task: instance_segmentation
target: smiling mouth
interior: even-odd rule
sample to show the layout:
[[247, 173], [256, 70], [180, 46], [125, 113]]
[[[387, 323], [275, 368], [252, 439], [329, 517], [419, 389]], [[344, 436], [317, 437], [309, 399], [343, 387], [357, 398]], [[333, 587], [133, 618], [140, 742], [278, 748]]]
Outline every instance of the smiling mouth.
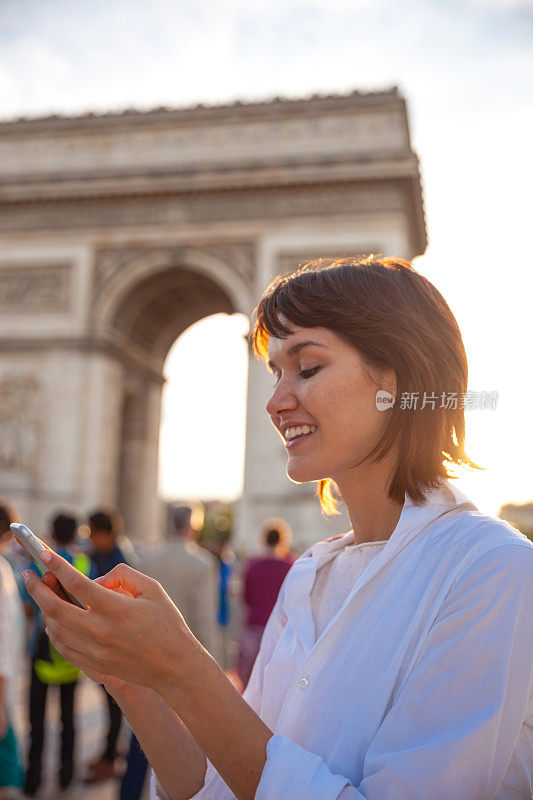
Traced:
[[289, 449], [306, 439], [309, 439], [315, 432], [316, 429], [308, 433], [303, 433], [285, 441], [285, 447]]

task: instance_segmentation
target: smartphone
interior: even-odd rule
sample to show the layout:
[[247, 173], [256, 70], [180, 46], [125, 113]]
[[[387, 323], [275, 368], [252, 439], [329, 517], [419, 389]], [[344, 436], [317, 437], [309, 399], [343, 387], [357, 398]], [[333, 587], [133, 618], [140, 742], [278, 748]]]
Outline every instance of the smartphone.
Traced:
[[[40, 559], [40, 554], [45, 550], [52, 550], [46, 545], [24, 524], [12, 523], [10, 528], [16, 541], [23, 547], [30, 556], [42, 575], [48, 571]], [[85, 610], [86, 606], [82, 603], [70, 593], [60, 584], [62, 591], [71, 603]]]

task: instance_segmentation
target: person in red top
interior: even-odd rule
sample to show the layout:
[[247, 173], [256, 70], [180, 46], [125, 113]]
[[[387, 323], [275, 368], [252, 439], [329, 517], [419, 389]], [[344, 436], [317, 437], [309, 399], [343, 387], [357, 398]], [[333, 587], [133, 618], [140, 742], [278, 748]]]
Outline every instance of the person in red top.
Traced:
[[263, 523], [261, 534], [263, 552], [258, 556], [250, 558], [244, 568], [244, 587], [243, 598], [246, 609], [246, 614], [239, 644], [237, 671], [244, 690], [248, 682], [260, 645], [263, 632], [269, 617], [276, 602], [279, 591], [287, 573], [298, 556], [290, 552], [292, 533], [289, 524], [279, 518], [271, 518]]

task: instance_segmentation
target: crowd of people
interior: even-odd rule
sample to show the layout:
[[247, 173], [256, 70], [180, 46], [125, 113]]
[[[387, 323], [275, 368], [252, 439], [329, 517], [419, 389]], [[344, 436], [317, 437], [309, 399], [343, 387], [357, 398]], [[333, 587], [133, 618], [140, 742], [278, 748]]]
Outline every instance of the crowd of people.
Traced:
[[[209, 549], [198, 544], [199, 531], [193, 523], [193, 509], [185, 504], [171, 508], [171, 529], [167, 538], [151, 549], [135, 548], [125, 534], [121, 515], [113, 508], [96, 509], [82, 521], [70, 512], [54, 514], [47, 532], [36, 532], [57, 552], [83, 574], [93, 579], [103, 576], [119, 564], [125, 563], [158, 580], [184, 617], [192, 633], [226, 670], [235, 686], [242, 692], [246, 688], [266, 624], [284, 579], [296, 557], [291, 551], [291, 529], [283, 519], [275, 518], [266, 520], [260, 533], [260, 551], [235, 569], [236, 558], [224, 538]], [[67, 796], [77, 771], [85, 784], [94, 784], [114, 778], [120, 778], [119, 800], [138, 800], [142, 794], [148, 770], [148, 761], [136, 737], [132, 732], [125, 763], [117, 750], [124, 715], [113, 698], [102, 685], [102, 699], [107, 710], [107, 729], [101, 747], [94, 760], [85, 765], [76, 765], [76, 697], [81, 671], [63, 658], [51, 645], [39, 608], [30, 597], [20, 576], [23, 570], [30, 567], [40, 575], [37, 567], [29, 563], [28, 556], [11, 536], [10, 524], [18, 520], [18, 512], [7, 502], [0, 499], [0, 800], [14, 796], [36, 797], [43, 783], [43, 755], [46, 727], [46, 704], [50, 687], [58, 686], [61, 722], [57, 788], [59, 795]], [[27, 675], [28, 734], [24, 747], [15, 731], [14, 711], [20, 677]], [[229, 652], [227, 632], [231, 613], [230, 593], [232, 585], [242, 601], [242, 625], [234, 655]], [[78, 532], [82, 523], [90, 536], [81, 537]]]

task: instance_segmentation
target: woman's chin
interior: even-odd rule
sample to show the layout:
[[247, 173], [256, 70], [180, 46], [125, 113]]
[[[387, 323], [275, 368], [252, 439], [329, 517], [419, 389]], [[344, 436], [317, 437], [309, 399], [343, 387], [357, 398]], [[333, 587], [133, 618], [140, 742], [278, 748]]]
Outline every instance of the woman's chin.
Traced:
[[306, 483], [320, 480], [323, 477], [322, 472], [315, 469], [311, 465], [292, 463], [297, 460], [289, 459], [289, 462], [287, 466], [286, 473], [289, 479], [297, 483]]

